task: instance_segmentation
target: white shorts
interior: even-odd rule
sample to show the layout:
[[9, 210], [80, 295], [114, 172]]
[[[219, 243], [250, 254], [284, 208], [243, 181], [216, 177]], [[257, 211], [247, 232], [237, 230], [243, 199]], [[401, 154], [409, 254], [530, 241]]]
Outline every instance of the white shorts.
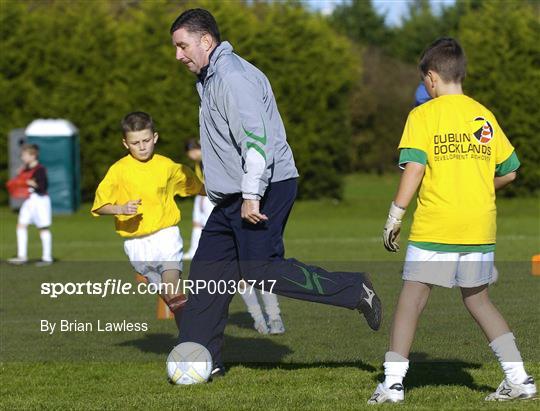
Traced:
[[404, 265], [402, 278], [405, 280], [421, 282], [451, 288], [456, 286], [466, 288], [470, 288], [479, 286], [490, 283], [494, 266], [494, 252], [480, 253], [482, 252], [440, 252], [421, 249], [410, 244], [407, 249], [406, 260]]
[[203, 227], [205, 226], [208, 219], [214, 207], [210, 201], [207, 196], [196, 195], [194, 202], [193, 213], [192, 221], [196, 223]]
[[18, 218], [18, 223], [22, 225], [30, 225], [32, 224], [39, 228], [45, 228], [50, 226], [52, 222], [51, 202], [49, 195], [39, 195], [35, 193], [32, 193], [29, 198], [24, 201], [21, 207]]
[[134, 269], [140, 274], [148, 278], [149, 282], [157, 284], [161, 283], [161, 274], [167, 270], [177, 270], [182, 271], [183, 243], [178, 226], [171, 226], [146, 236], [129, 239], [124, 241], [124, 249]]

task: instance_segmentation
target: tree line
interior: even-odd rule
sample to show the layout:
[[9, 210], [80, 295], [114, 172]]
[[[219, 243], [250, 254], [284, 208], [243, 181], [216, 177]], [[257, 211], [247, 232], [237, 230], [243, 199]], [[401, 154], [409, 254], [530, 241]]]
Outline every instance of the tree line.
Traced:
[[[516, 192], [532, 192], [538, 188], [540, 180], [538, 108], [540, 71], [538, 41], [540, 32], [537, 5], [527, 1], [498, 2], [477, 0], [461, 1], [437, 14], [426, 0], [413, 1], [401, 27], [388, 27], [369, 1], [356, 0], [339, 5], [331, 16], [321, 16], [300, 2], [230, 1], [105, 0], [85, 1], [2, 1], [0, 11], [0, 133], [6, 136], [10, 129], [27, 126], [34, 118], [67, 118], [80, 129], [82, 160], [82, 186], [84, 199], [92, 198], [96, 186], [110, 165], [125, 153], [121, 143], [119, 121], [128, 111], [141, 110], [153, 114], [160, 136], [157, 151], [185, 163], [184, 142], [198, 135], [198, 97], [194, 87], [195, 77], [175, 60], [168, 29], [172, 21], [182, 10], [193, 7], [206, 7], [216, 16], [224, 40], [231, 42], [236, 52], [259, 67], [271, 81], [300, 173], [300, 195], [305, 198], [341, 197], [343, 174], [353, 171], [384, 172], [395, 169], [396, 147], [419, 80], [415, 64], [423, 47], [441, 35], [455, 35], [462, 43], [469, 57], [469, 74], [465, 86], [467, 92], [492, 109], [519, 152], [523, 167]], [[6, 137], [0, 141], [0, 183], [7, 179]]]

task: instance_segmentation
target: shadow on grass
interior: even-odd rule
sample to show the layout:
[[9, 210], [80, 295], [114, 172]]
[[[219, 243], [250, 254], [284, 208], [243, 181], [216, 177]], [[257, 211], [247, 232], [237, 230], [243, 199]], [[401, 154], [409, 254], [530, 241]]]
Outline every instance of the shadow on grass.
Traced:
[[[445, 359], [429, 358], [428, 354], [421, 352], [415, 352], [410, 354], [410, 367], [404, 382], [406, 389], [409, 390], [416, 388], [428, 386], [463, 386], [473, 390], [484, 392], [489, 392], [493, 391], [493, 387], [484, 385], [479, 385], [475, 383], [468, 369], [479, 369], [482, 365], [478, 363], [465, 362], [461, 360], [453, 359]], [[385, 378], [383, 373], [377, 374], [377, 380], [381, 381]]]
[[251, 316], [248, 312], [234, 312], [236, 313], [229, 314], [228, 323], [228, 324], [238, 326], [236, 327], [247, 329], [251, 329], [255, 331], [253, 327], [253, 320]]
[[[289, 347], [278, 342], [270, 336], [248, 337], [235, 337], [226, 335], [223, 350], [223, 357], [228, 368], [233, 368], [239, 366], [256, 369], [282, 369], [289, 370], [313, 368], [331, 368], [346, 367], [357, 368], [369, 372], [375, 372], [376, 368], [366, 363], [360, 362], [327, 362], [297, 363], [283, 362], [284, 358], [293, 352]], [[167, 355], [176, 343], [178, 338], [170, 334], [158, 333], [146, 334], [141, 338], [122, 342], [117, 345], [123, 347], [134, 347], [143, 352]]]
[[119, 347], [134, 347], [145, 353], [168, 354], [177, 343], [177, 337], [171, 334], [161, 333], [154, 333], [150, 334], [146, 334], [139, 338], [132, 340], [124, 341], [118, 344]]
[[347, 362], [319, 362], [307, 363], [303, 362], [295, 363], [259, 362], [241, 362], [226, 362], [226, 364], [229, 368], [233, 368], [237, 366], [240, 366], [253, 369], [266, 370], [280, 369], [287, 370], [312, 369], [325, 368], [343, 368], [341, 367], [354, 368], [368, 372], [373, 372], [377, 369], [371, 365], [361, 361]]
[[[223, 350], [223, 356], [227, 362], [240, 362], [244, 363], [255, 362], [263, 362], [273, 363], [280, 362], [284, 357], [293, 352], [290, 348], [280, 343], [268, 336], [264, 336], [244, 338], [230, 336], [226, 335]], [[134, 347], [145, 353], [168, 354], [177, 343], [177, 338], [175, 335], [163, 333], [149, 333], [139, 338], [122, 342], [116, 345], [123, 347]]]

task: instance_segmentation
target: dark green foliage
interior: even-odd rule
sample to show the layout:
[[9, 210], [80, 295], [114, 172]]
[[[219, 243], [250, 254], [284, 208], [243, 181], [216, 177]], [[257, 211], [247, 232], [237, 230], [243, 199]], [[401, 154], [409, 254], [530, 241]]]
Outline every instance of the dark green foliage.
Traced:
[[382, 46], [388, 42], [390, 37], [390, 31], [385, 24], [385, 17], [378, 14], [369, 0], [354, 0], [337, 5], [330, 17], [330, 21], [337, 30], [345, 34], [352, 40], [356, 42]]
[[397, 170], [398, 152], [397, 148], [408, 113], [413, 107], [414, 101], [414, 93], [419, 81], [419, 77], [415, 67], [387, 55], [378, 48], [368, 45], [363, 51], [364, 70], [352, 94], [351, 104], [352, 132], [352, 140], [351, 163], [353, 170], [361, 170], [379, 173]]
[[[184, 160], [184, 141], [198, 135], [198, 96], [194, 87], [195, 77], [176, 61], [168, 30], [171, 23], [180, 12], [189, 7], [205, 7], [215, 14], [224, 40], [229, 40], [240, 55], [261, 68], [271, 80], [301, 175], [300, 195], [304, 197], [340, 197], [343, 171], [348, 168], [346, 150], [350, 139], [348, 90], [353, 74], [352, 68], [359, 64], [350, 51], [350, 43], [332, 31], [324, 19], [307, 11], [298, 3], [279, 4], [205, 1], [191, 3], [159, 1], [49, 1], [3, 2], [0, 13], [2, 52], [0, 58], [0, 93], [1, 97], [0, 134], [5, 136], [10, 129], [25, 126], [35, 118], [68, 118], [80, 129], [83, 173], [82, 184], [84, 198], [89, 199], [109, 166], [124, 154], [118, 122], [128, 111], [146, 110], [154, 117], [161, 138], [157, 151], [179, 161]], [[0, 146], [2, 171], [7, 167], [5, 137]], [[4, 172], [0, 177], [2, 185], [8, 175]], [[338, 65], [334, 56], [340, 56]]]
[[439, 26], [439, 20], [434, 14], [429, 0], [413, 0], [409, 6], [408, 15], [401, 26], [393, 31], [392, 43], [388, 47], [392, 55], [415, 65], [418, 61], [421, 53], [427, 45], [439, 37], [450, 34]]
[[469, 0], [457, 0], [455, 4], [435, 10], [429, 0], [414, 0], [409, 3], [409, 10], [400, 27], [382, 27], [370, 2], [352, 0], [337, 7], [331, 18], [332, 23], [336, 29], [344, 32], [356, 43], [363, 57], [363, 75], [357, 79], [351, 99], [352, 146], [351, 169], [381, 172], [395, 167], [396, 149], [407, 114], [413, 103], [413, 93], [420, 80], [416, 65], [424, 48], [439, 37], [452, 36], [461, 41], [469, 60], [465, 92], [481, 102], [494, 112], [506, 133], [516, 148], [522, 163], [519, 180], [503, 194], [532, 193], [540, 187], [540, 131], [538, 121], [540, 117], [540, 71], [540, 2], [530, 0], [503, 1]]
[[267, 74], [272, 84], [301, 176], [300, 197], [316, 198], [321, 196], [339, 198], [341, 194], [341, 176], [348, 168], [348, 150], [351, 135], [348, 102], [348, 91], [357, 66], [361, 63], [352, 55], [350, 44], [331, 30], [322, 18], [310, 14], [300, 7], [292, 7], [281, 4], [268, 5], [266, 17], [259, 23], [259, 34], [254, 37], [251, 60]]
[[[416, 64], [423, 49], [436, 38], [449, 35], [457, 37], [463, 44], [469, 60], [465, 91], [493, 110], [524, 163], [515, 189], [506, 193], [532, 192], [540, 186], [540, 165], [539, 95], [539, 3], [531, 0], [509, 1], [462, 0], [438, 10], [427, 0], [411, 0], [409, 11], [400, 27], [387, 27], [368, 0], [353, 0], [341, 3], [329, 19], [309, 12], [301, 2], [233, 1], [106, 0], [86, 1], [2, 1], [0, 8], [0, 134], [4, 136], [13, 128], [24, 127], [35, 118], [67, 118], [79, 127], [81, 136], [84, 199], [92, 198], [96, 185], [111, 164], [125, 153], [121, 143], [119, 121], [128, 111], [145, 110], [153, 115], [161, 136], [157, 151], [185, 163], [184, 141], [198, 135], [198, 97], [194, 87], [195, 78], [175, 58], [168, 31], [170, 24], [181, 11], [190, 7], [206, 7], [216, 16], [224, 39], [232, 43], [237, 53], [263, 70], [272, 84], [301, 176], [300, 196], [309, 198], [341, 196], [342, 176], [347, 171], [362, 170], [380, 172], [395, 169], [396, 149], [419, 79]], [[6, 137], [0, 139], [0, 185], [4, 185], [7, 176]], [[6, 201], [6, 190], [0, 190], [0, 201]]]
[[517, 181], [509, 188], [513, 194], [538, 191], [540, 184], [540, 53], [540, 18], [538, 6], [526, 1], [516, 1], [512, 2], [499, 1], [495, 2], [484, 2], [479, 10], [471, 10], [460, 22], [460, 37], [468, 58], [468, 76], [465, 82], [465, 91], [486, 106], [495, 114], [499, 123], [514, 146], [522, 164]]
[[351, 170], [361, 170], [380, 173], [396, 169], [397, 147], [408, 112], [412, 108], [414, 100], [414, 91], [418, 84], [419, 76], [414, 65], [391, 55], [390, 51], [395, 43], [393, 30], [384, 25], [384, 18], [378, 15], [370, 1], [360, 0], [343, 3], [337, 7], [330, 19], [335, 29], [344, 33], [358, 45], [355, 49], [355, 54], [362, 57], [362, 68], [357, 70], [355, 81], [350, 101], [352, 138], [351, 149], [348, 153], [350, 157]]
[[458, 32], [458, 27], [463, 16], [470, 10], [478, 9], [486, 0], [456, 0], [455, 4], [443, 7], [439, 9], [434, 8], [435, 2], [428, 0], [411, 0], [407, 14], [404, 18], [401, 26], [391, 29], [390, 37], [390, 41], [382, 45], [389, 54], [404, 61], [416, 65], [419, 60], [421, 54], [426, 47], [428, 45], [440, 37], [457, 36]]

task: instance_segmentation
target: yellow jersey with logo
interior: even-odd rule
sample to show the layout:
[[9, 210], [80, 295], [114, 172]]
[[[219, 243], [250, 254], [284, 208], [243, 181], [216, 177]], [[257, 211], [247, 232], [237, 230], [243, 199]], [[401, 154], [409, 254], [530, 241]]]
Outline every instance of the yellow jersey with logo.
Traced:
[[133, 200], [142, 200], [136, 215], [115, 215], [116, 231], [123, 237], [138, 237], [148, 235], [179, 223], [181, 216], [180, 211], [174, 200], [175, 195], [186, 196], [197, 195], [203, 185], [191, 169], [168, 158], [154, 153], [152, 158], [145, 162], [138, 161], [130, 155], [124, 157], [111, 166], [104, 178], [98, 186], [91, 212], [95, 216], [99, 216], [95, 211], [105, 205], [121, 205]]
[[409, 114], [399, 146], [400, 150], [409, 148], [423, 151], [427, 158], [425, 172], [418, 195], [416, 210], [410, 236], [411, 241], [470, 245], [495, 244], [496, 232], [496, 214], [494, 181], [496, 165], [502, 163], [511, 156], [514, 150], [494, 116], [489, 110], [476, 101], [464, 95], [446, 95], [434, 99], [414, 109]]

